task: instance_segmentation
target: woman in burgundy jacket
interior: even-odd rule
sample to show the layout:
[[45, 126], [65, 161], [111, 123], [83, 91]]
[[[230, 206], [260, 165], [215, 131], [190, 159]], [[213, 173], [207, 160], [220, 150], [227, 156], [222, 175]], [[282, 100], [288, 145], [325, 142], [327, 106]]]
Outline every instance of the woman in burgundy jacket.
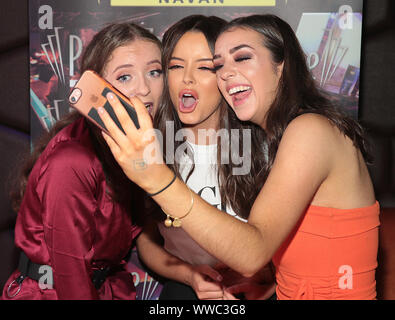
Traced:
[[[21, 251], [20, 264], [8, 280], [3, 290], [2, 299], [135, 299], [136, 293], [131, 274], [126, 271], [124, 258], [130, 250], [133, 239], [138, 235], [140, 228], [136, 223], [142, 207], [142, 190], [128, 180], [113, 158], [101, 135], [100, 130], [80, 115], [74, 112], [57, 123], [36, 147], [22, 175], [19, 197], [21, 201], [15, 229], [15, 244]], [[126, 96], [137, 95], [150, 110], [156, 108], [163, 88], [161, 61], [161, 45], [158, 39], [146, 30], [131, 23], [114, 23], [97, 33], [86, 49], [82, 58], [81, 73], [89, 69], [98, 73]]]

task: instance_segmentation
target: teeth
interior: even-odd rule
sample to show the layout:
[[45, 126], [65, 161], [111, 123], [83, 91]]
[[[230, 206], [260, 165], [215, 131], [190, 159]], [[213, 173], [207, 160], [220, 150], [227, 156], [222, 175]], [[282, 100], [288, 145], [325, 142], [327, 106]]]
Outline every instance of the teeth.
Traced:
[[250, 87], [248, 86], [237, 86], [239, 87], [235, 87], [229, 90], [229, 94], [232, 95], [239, 92], [243, 91], [250, 90]]
[[194, 97], [190, 94], [183, 94], [184, 97]]

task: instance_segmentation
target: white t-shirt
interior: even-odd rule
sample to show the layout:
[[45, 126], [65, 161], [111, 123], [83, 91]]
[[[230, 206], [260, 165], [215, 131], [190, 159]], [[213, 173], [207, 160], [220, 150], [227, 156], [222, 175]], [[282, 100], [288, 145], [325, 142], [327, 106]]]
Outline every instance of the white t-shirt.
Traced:
[[[229, 207], [225, 207], [221, 204], [221, 200], [217, 177], [217, 145], [197, 145], [189, 143], [193, 151], [195, 166], [194, 170], [187, 182], [188, 187], [210, 204], [242, 221], [248, 221], [240, 217]], [[162, 221], [158, 224], [161, 235], [164, 239], [164, 248], [170, 253], [184, 261], [194, 265], [203, 264], [215, 265], [218, 260], [212, 256], [198, 245], [182, 228], [166, 227]], [[180, 162], [181, 163], [180, 170], [184, 182], [188, 174], [192, 165], [192, 161], [187, 155], [183, 155]]]

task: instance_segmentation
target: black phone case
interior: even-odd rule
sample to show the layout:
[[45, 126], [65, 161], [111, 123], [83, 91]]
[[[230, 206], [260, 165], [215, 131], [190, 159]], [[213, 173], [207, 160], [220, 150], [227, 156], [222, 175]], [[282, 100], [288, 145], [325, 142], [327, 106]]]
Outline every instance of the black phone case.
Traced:
[[[134, 108], [132, 107], [126, 102], [118, 95], [114, 92], [108, 88], [105, 88], [102, 93], [102, 96], [106, 97], [106, 95], [110, 92], [111, 92], [116, 95], [128, 113], [133, 122], [137, 129], [139, 129], [140, 128], [138, 120], [137, 114]], [[103, 106], [119, 129], [125, 134], [125, 132], [122, 127], [110, 103], [107, 101]], [[101, 126], [107, 130], [107, 129], [105, 125], [98, 114], [97, 109], [92, 107], [89, 112], [88, 115], [90, 117], [94, 120]]]

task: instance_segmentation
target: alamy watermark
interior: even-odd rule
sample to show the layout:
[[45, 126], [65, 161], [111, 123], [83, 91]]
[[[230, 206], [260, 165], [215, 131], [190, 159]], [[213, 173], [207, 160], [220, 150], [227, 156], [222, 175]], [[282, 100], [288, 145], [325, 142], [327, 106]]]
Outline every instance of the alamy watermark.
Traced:
[[39, 274], [43, 274], [42, 275], [39, 279], [38, 284], [40, 289], [43, 290], [49, 289], [53, 289], [53, 274], [51, 266], [45, 265], [41, 265], [38, 271]]
[[348, 289], [353, 289], [353, 270], [351, 266], [349, 265], [343, 265], [339, 267], [338, 273], [343, 274], [339, 279], [338, 284], [339, 288], [343, 290]]
[[[194, 159], [194, 164], [201, 164], [199, 157], [195, 158], [190, 153], [191, 148], [187, 145], [190, 143], [202, 145], [211, 144], [216, 144], [220, 141], [217, 147], [220, 148], [220, 162], [219, 164], [216, 157], [209, 163], [205, 157], [206, 164], [215, 164], [221, 165], [231, 163], [235, 165], [232, 171], [232, 175], [245, 175], [249, 173], [251, 169], [251, 129], [229, 129], [231, 130], [221, 129], [217, 130], [213, 129], [201, 129], [197, 130], [197, 138], [194, 131], [188, 128], [183, 128], [175, 132], [174, 127], [174, 122], [170, 121], [166, 121], [166, 131], [164, 137], [161, 131], [157, 129], [147, 130], [143, 138], [150, 142], [154, 136], [155, 140], [146, 146], [144, 152], [144, 162], [149, 164], [156, 163], [163, 163], [162, 153], [165, 157], [167, 164], [179, 163], [186, 153]], [[175, 141], [182, 142], [175, 150]], [[166, 150], [164, 150], [164, 139], [166, 139]], [[139, 164], [140, 169], [146, 167]]]

